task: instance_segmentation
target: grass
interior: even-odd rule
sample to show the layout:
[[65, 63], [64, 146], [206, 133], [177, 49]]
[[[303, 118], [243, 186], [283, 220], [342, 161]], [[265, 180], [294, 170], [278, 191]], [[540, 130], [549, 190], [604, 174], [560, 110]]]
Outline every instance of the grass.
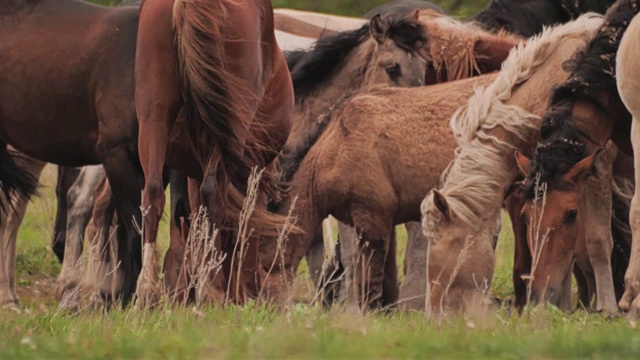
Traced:
[[[0, 312], [0, 359], [67, 358], [163, 358], [170, 359], [203, 358], [426, 358], [485, 359], [520, 359], [583, 358], [610, 359], [637, 358], [640, 353], [640, 333], [634, 322], [621, 317], [610, 317], [578, 311], [572, 314], [561, 313], [553, 308], [532, 308], [519, 317], [506, 308], [490, 313], [475, 313], [451, 317], [439, 323], [416, 313], [408, 314], [397, 312], [370, 314], [349, 313], [339, 308], [327, 311], [300, 302], [283, 309], [268, 308], [254, 303], [244, 307], [172, 308], [165, 306], [153, 311], [117, 310], [104, 314], [86, 312], [73, 316], [56, 313], [56, 303], [46, 288], [59, 268], [57, 261], [48, 249], [55, 204], [51, 187], [54, 177], [49, 169], [42, 180], [47, 185], [31, 206], [21, 231], [18, 247], [18, 283], [24, 310], [19, 314], [8, 311]], [[492, 290], [498, 296], [505, 297], [511, 294], [511, 273], [513, 241], [508, 221], [504, 224], [496, 255], [496, 270]], [[407, 235], [402, 228], [399, 232], [401, 250], [397, 253], [402, 254]], [[42, 291], [28, 291], [31, 287]], [[166, 246], [166, 238], [160, 241]]]

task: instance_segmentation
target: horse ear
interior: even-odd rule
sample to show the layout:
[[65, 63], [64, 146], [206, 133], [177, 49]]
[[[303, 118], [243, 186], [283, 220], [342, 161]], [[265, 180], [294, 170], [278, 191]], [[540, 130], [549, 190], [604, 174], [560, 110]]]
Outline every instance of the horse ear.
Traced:
[[383, 43], [385, 39], [387, 30], [387, 23], [381, 18], [380, 14], [375, 15], [370, 21], [370, 32], [371, 36], [375, 39], [375, 41], [379, 43]]
[[434, 204], [436, 207], [445, 217], [448, 221], [450, 218], [450, 211], [446, 198], [441, 193], [436, 190], [433, 190], [434, 202]]
[[584, 158], [574, 165], [563, 177], [565, 180], [575, 184], [577, 183], [587, 175], [591, 173], [592, 170], [595, 163], [594, 161], [597, 157], [600, 152], [600, 149], [593, 154]]
[[530, 174], [530, 159], [528, 158], [524, 155], [517, 151], [515, 151], [515, 159], [519, 170], [521, 174], [522, 175], [526, 177]]
[[413, 14], [413, 19], [415, 20], [419, 20], [420, 16], [420, 9], [416, 9]]

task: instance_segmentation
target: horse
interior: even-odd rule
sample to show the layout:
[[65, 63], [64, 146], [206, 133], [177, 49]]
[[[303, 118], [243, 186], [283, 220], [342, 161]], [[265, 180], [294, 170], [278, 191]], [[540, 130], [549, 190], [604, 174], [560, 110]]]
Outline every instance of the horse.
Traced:
[[[605, 23], [584, 51], [578, 52], [570, 64], [572, 73], [568, 80], [555, 90], [540, 131], [540, 139], [531, 161], [524, 155], [518, 156], [518, 165], [527, 175], [524, 192], [526, 202], [522, 211], [525, 217], [535, 219], [536, 233], [544, 235], [545, 243], [554, 245], [541, 248], [545, 263], [538, 263], [532, 274], [531, 292], [532, 300], [556, 302], [561, 286], [559, 278], [571, 257], [571, 252], [559, 253], [574, 243], [580, 218], [586, 215], [579, 206], [585, 197], [581, 196], [599, 150], [611, 139], [620, 151], [628, 155], [632, 152], [628, 134], [631, 126], [631, 117], [621, 100], [616, 88], [615, 74], [616, 54], [621, 37], [640, 5], [637, 1], [621, 0], [612, 6], [606, 14]], [[612, 283], [610, 256], [613, 245], [609, 234], [603, 239], [590, 236], [585, 240], [596, 277], [597, 289], [597, 309], [617, 313], [615, 290]], [[627, 281], [627, 291], [619, 303], [621, 309], [625, 310], [629, 308], [633, 292]], [[528, 234], [529, 242], [535, 241], [534, 234]], [[546, 207], [547, 202], [554, 207]], [[634, 265], [632, 260], [629, 269]]]
[[[216, 241], [216, 248], [228, 254], [223, 265], [222, 276], [212, 280], [218, 293], [229, 287], [235, 275], [231, 274], [235, 243], [230, 237], [232, 229], [237, 228], [249, 177], [254, 167], [265, 168], [282, 147], [289, 132], [293, 110], [293, 90], [287, 64], [275, 41], [272, 9], [270, 1], [205, 1], [163, 0], [143, 3], [141, 7], [135, 65], [135, 104], [139, 127], [138, 148], [145, 179], [142, 200], [144, 229], [142, 274], [137, 285], [137, 303], [141, 306], [153, 305], [159, 300], [160, 288], [156, 271], [157, 257], [156, 240], [159, 220], [165, 204], [162, 175], [165, 162], [175, 169], [184, 171], [190, 178], [201, 180], [200, 199], [207, 208], [211, 219], [222, 232]], [[267, 213], [266, 207], [257, 206], [248, 224], [257, 230], [246, 245], [247, 254], [237, 254], [243, 259], [234, 294], [228, 294], [234, 302], [243, 303], [245, 293], [253, 293], [259, 285], [257, 274], [257, 236], [277, 230], [284, 220]], [[267, 173], [260, 181], [260, 193], [265, 194], [276, 191]]]
[[[383, 287], [398, 282], [387, 279], [397, 276], [394, 245], [390, 236], [394, 224], [420, 220], [420, 204], [428, 190], [437, 185], [439, 176], [453, 158], [455, 147], [455, 140], [448, 127], [447, 121], [462, 102], [474, 93], [476, 87], [490, 85], [494, 80], [499, 84], [515, 85], [519, 85], [517, 92], [524, 95], [533, 91], [544, 94], [543, 88], [549, 88], [549, 79], [557, 77], [561, 63], [571, 54], [570, 49], [579, 46], [600, 22], [600, 18], [586, 17], [574, 23], [560, 27], [538, 42], [533, 40], [507, 58], [503, 72], [429, 86], [413, 88], [376, 88], [351, 98], [322, 118], [314, 132], [293, 152], [282, 156], [284, 171], [293, 175], [288, 195], [280, 205], [280, 211], [286, 212], [295, 200], [297, 226], [304, 230], [303, 234], [290, 234], [282, 254], [273, 253], [276, 270], [271, 273], [265, 286], [280, 289], [290, 284], [300, 261], [322, 219], [329, 214], [361, 231], [362, 239], [359, 244], [361, 255], [356, 274], [361, 306], [375, 307], [395, 304], [398, 294], [397, 287]], [[533, 72], [541, 66], [551, 70]], [[538, 76], [540, 81], [523, 81]], [[492, 259], [491, 248], [485, 259]]]
[[638, 151], [640, 142], [638, 130], [638, 121], [640, 121], [640, 104], [638, 80], [638, 67], [634, 60], [636, 56], [640, 55], [640, 50], [637, 37], [640, 32], [640, 16], [636, 15], [629, 25], [621, 40], [617, 54], [616, 70], [617, 78], [617, 89], [622, 101], [632, 116], [632, 127], [631, 138], [633, 147], [635, 170], [635, 192], [632, 200], [630, 221], [633, 237], [630, 263], [625, 278], [626, 291], [620, 302], [621, 308], [637, 313], [640, 309], [640, 265], [640, 242], [638, 209], [640, 178], [640, 156]]
[[[6, 143], [30, 157], [64, 166], [80, 166], [100, 163], [104, 165], [118, 203], [119, 226], [118, 230], [119, 252], [118, 256], [124, 280], [122, 288], [116, 291], [126, 305], [131, 298], [140, 266], [140, 247], [135, 245], [140, 239], [131, 219], [139, 219], [139, 199], [136, 194], [143, 184], [136, 148], [137, 132], [133, 102], [133, 72], [138, 16], [136, 8], [106, 8], [74, 0], [42, 0], [33, 2], [9, 1], [0, 12], [0, 71], [4, 76], [0, 86], [0, 136], [3, 170], [13, 163], [6, 155]], [[4, 188], [13, 184], [17, 173], [3, 173], [0, 177]], [[38, 136], [27, 130], [33, 128], [41, 129]], [[77, 48], [84, 49], [81, 60], [77, 55]], [[26, 37], [33, 47], [23, 47]], [[53, 52], [57, 54], [54, 58], [48, 55]], [[35, 48], [43, 50], [33, 54]], [[36, 104], [29, 99], [39, 99]]]
[[[527, 219], [522, 210], [527, 201], [522, 191], [523, 181], [518, 182], [517, 194], [509, 195], [505, 201], [513, 204], [507, 207], [513, 224], [525, 224], [521, 229], [514, 228], [516, 243], [513, 278], [516, 295], [516, 304], [520, 310], [531, 301], [538, 302], [537, 298], [529, 296], [530, 290], [522, 278], [531, 278], [532, 271], [539, 267], [549, 269], [545, 272], [564, 279], [561, 290], [549, 295], [553, 304], [564, 310], [572, 309], [570, 274], [572, 268], [578, 286], [579, 302], [583, 308], [589, 309], [596, 294], [596, 308], [600, 307], [609, 311], [616, 311], [615, 301], [620, 299], [624, 290], [623, 276], [628, 264], [631, 239], [628, 221], [630, 195], [634, 189], [629, 184], [631, 166], [628, 157], [618, 151], [613, 143], [608, 143], [605, 150], [594, 162], [594, 171], [583, 185], [585, 189], [580, 191], [585, 194], [578, 205], [578, 212], [573, 231], [565, 231], [562, 238], [549, 238], [548, 234], [539, 235], [538, 231], [539, 225], [537, 219]], [[602, 258], [610, 253], [610, 264], [602, 268], [594, 268]], [[598, 245], [604, 242], [612, 244], [612, 249], [603, 251]], [[532, 223], [528, 232], [526, 222]], [[609, 287], [609, 294], [603, 295], [604, 291]]]
[[564, 23], [573, 19], [586, 12], [595, 12], [603, 14], [616, 0], [597, 0], [581, 1], [563, 0], [559, 1], [553, 0], [492, 0], [485, 8], [475, 15], [469, 18], [470, 21], [477, 23], [487, 30], [494, 31], [505, 31], [525, 37], [530, 37], [542, 31], [544, 26]]
[[[296, 96], [296, 114], [293, 128], [285, 149], [295, 147], [313, 127], [319, 118], [341, 99], [357, 93], [370, 85], [384, 83], [396, 86], [413, 86], [469, 76], [477, 67], [488, 72], [498, 70], [502, 59], [506, 58], [509, 49], [517, 44], [518, 38], [506, 35], [496, 35], [481, 31], [473, 25], [460, 23], [440, 14], [436, 14], [431, 11], [418, 13], [414, 11], [407, 16], [419, 16], [420, 24], [426, 37], [420, 41], [428, 44], [427, 48], [420, 48], [420, 52], [430, 59], [429, 68], [423, 79], [416, 71], [424, 71], [416, 68], [420, 63], [418, 58], [399, 47], [403, 45], [391, 42], [386, 45], [376, 45], [375, 37], [364, 38], [353, 51], [347, 41], [350, 37], [357, 40], [366, 29], [341, 34], [339, 37], [329, 37], [319, 40], [313, 49], [288, 54]], [[316, 236], [307, 256], [311, 276], [316, 284], [321, 273], [324, 257], [324, 245], [321, 233]], [[362, 65], [353, 59], [370, 52], [369, 48], [374, 49], [379, 56], [370, 60], [368, 64]], [[353, 232], [339, 222], [340, 237], [355, 237]], [[335, 65], [325, 59], [340, 59], [340, 71], [330, 71], [324, 70]], [[387, 26], [390, 36], [401, 33], [395, 29], [394, 21]], [[334, 56], [339, 51], [348, 52], [350, 56]], [[464, 67], [469, 64], [474, 64], [473, 69]], [[372, 22], [372, 30], [376, 21], [375, 16]], [[318, 74], [331, 74], [320, 78]], [[375, 27], [384, 28], [380, 24]], [[371, 58], [371, 54], [364, 57]]]
[[[505, 78], [496, 80], [492, 85], [478, 91], [452, 118], [451, 125], [459, 146], [454, 160], [442, 175], [441, 183], [427, 195], [421, 205], [423, 230], [429, 242], [429, 281], [431, 285], [430, 304], [435, 311], [443, 312], [447, 308], [463, 308], [475, 299], [483, 297], [492, 276], [493, 256], [488, 250], [491, 246], [491, 232], [495, 225], [495, 216], [500, 211], [504, 195], [518, 174], [513, 157], [514, 148], [526, 153], [535, 142], [539, 125], [539, 118], [543, 113], [550, 88], [555, 81], [560, 81], [568, 75], [560, 65], [591, 37], [601, 22], [601, 17], [590, 14], [531, 39], [524, 51], [533, 43], [543, 43], [550, 47], [547, 51], [548, 60], [543, 56], [522, 58], [519, 64], [526, 63], [530, 68], [524, 68], [518, 73], [520, 77], [507, 78], [508, 72], [503, 71]], [[504, 69], [518, 65], [515, 54], [502, 65]], [[564, 29], [568, 41], [560, 41], [562, 37], [552, 36], [556, 31], [562, 34]]]

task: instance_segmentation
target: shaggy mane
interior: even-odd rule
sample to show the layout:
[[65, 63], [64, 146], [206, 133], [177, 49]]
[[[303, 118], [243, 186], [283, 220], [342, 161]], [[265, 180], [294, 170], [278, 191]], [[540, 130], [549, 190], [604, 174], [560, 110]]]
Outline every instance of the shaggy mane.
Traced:
[[[357, 47], [370, 38], [370, 26], [368, 22], [359, 29], [341, 32], [335, 35], [319, 39], [310, 50], [296, 50], [285, 54], [287, 61], [290, 70], [297, 101], [305, 97], [319, 86], [325, 83], [344, 61]], [[416, 51], [418, 45], [427, 40], [422, 31], [422, 27], [415, 21], [407, 18], [397, 19], [386, 17], [388, 28], [386, 34], [397, 46], [408, 51]]]
[[[638, 0], [624, 0], [616, 3], [607, 13], [604, 21], [597, 33], [584, 50], [577, 52], [565, 66], [572, 72], [567, 81], [557, 88], [552, 95], [549, 109], [544, 117], [541, 129], [541, 139], [532, 158], [530, 179], [538, 179], [539, 183], [547, 184], [547, 191], [554, 188], [561, 188], [565, 185], [562, 176], [578, 162], [587, 156], [585, 141], [593, 141], [580, 129], [581, 125], [572, 118], [574, 104], [578, 101], [587, 101], [605, 111], [605, 107], [598, 99], [598, 93], [617, 93], [615, 74], [615, 63], [619, 42], [631, 19], [637, 14], [640, 5]], [[532, 200], [535, 195], [535, 181], [527, 181], [525, 187], [525, 197]]]
[[490, 133], [494, 128], [499, 127], [525, 141], [529, 141], [538, 129], [540, 117], [530, 113], [516, 106], [505, 104], [515, 87], [529, 79], [568, 38], [583, 38], [593, 33], [602, 22], [602, 17], [595, 14], [587, 14], [573, 22], [552, 28], [546, 28], [540, 35], [529, 40], [526, 46], [521, 44], [513, 50], [503, 64], [502, 70], [493, 83], [485, 88], [478, 88], [465, 106], [459, 109], [449, 123], [460, 146], [456, 151], [456, 157], [447, 170], [443, 173], [441, 181], [444, 185], [441, 190], [452, 212], [463, 221], [470, 225], [479, 223], [487, 215], [486, 210], [499, 208], [500, 197], [494, 195], [503, 191], [504, 184], [512, 175], [512, 170], [505, 168], [504, 153], [511, 153], [516, 149], [513, 145], [497, 138]]

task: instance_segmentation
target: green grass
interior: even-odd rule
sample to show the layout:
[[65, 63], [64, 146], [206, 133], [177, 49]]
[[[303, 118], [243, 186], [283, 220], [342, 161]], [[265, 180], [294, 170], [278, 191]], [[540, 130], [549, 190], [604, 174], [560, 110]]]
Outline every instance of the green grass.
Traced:
[[[640, 332], [632, 321], [620, 317], [612, 318], [580, 311], [568, 315], [552, 308], [530, 308], [520, 317], [505, 309], [489, 313], [473, 313], [466, 316], [450, 317], [439, 323], [418, 313], [408, 314], [397, 312], [370, 314], [349, 313], [340, 308], [327, 311], [300, 302], [283, 309], [266, 308], [255, 304], [243, 307], [207, 308], [202, 309], [162, 307], [153, 311], [113, 310], [106, 315], [87, 311], [75, 316], [56, 313], [56, 303], [51, 295], [25, 292], [25, 288], [38, 288], [37, 283], [50, 283], [58, 268], [57, 262], [48, 249], [55, 203], [51, 186], [55, 176], [48, 170], [40, 196], [32, 204], [20, 233], [18, 248], [18, 282], [23, 302], [22, 312], [0, 311], [0, 359], [69, 358], [153, 358], [174, 359], [197, 358], [436, 358], [471, 359], [531, 359], [574, 358], [616, 359], [637, 358], [640, 353]], [[505, 221], [496, 254], [496, 270], [492, 290], [497, 296], [512, 296], [511, 271], [513, 248], [513, 238], [509, 224]], [[403, 254], [406, 241], [405, 229], [399, 229], [399, 253]], [[167, 230], [164, 223], [162, 243], [165, 247]]]

